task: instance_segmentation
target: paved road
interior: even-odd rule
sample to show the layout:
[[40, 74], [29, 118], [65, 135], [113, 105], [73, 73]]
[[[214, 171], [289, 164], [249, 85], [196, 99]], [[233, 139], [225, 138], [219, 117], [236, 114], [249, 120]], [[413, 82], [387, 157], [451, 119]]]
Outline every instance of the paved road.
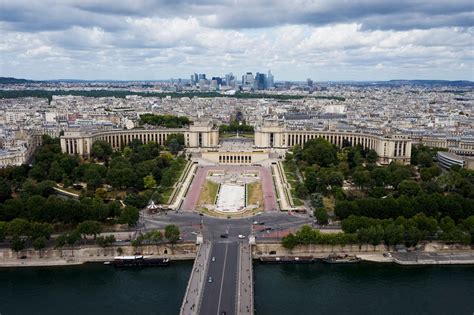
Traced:
[[236, 314], [236, 307], [238, 272], [239, 246], [237, 242], [223, 242], [213, 243], [210, 257], [215, 257], [215, 261], [210, 260], [206, 278], [212, 277], [212, 282], [207, 281], [204, 288], [204, 293], [200, 307], [200, 314], [205, 315], [220, 315], [223, 311], [227, 315], [232, 315]]
[[[284, 236], [287, 232], [295, 230], [305, 224], [311, 225], [312, 220], [309, 218], [304, 218], [284, 213], [263, 213], [252, 218], [230, 219], [216, 218], [204, 216], [200, 216], [196, 213], [187, 212], [179, 213], [171, 212], [167, 215], [146, 215], [143, 219], [147, 230], [162, 229], [169, 224], [176, 224], [180, 229], [184, 241], [194, 241], [196, 238], [196, 233], [201, 231], [201, 221], [203, 234], [206, 240], [217, 241], [221, 240], [220, 235], [228, 231], [230, 235], [228, 240], [238, 240], [237, 235], [241, 234], [247, 236], [250, 234], [252, 227], [252, 222], [256, 221], [260, 223], [264, 222], [264, 225], [256, 225], [253, 227], [256, 234], [257, 240], [275, 240]], [[267, 227], [272, 229], [269, 234], [261, 230]]]

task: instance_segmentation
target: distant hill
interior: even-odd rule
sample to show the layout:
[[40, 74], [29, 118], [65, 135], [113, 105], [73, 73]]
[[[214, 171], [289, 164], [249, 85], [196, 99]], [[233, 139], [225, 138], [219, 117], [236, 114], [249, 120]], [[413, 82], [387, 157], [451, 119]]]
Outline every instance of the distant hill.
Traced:
[[473, 86], [474, 82], [465, 80], [412, 80], [391, 80], [386, 82], [389, 84], [398, 85], [414, 84], [412, 85], [424, 85], [429, 86], [427, 85], [431, 85], [457, 86], [464, 87], [469, 86]]
[[0, 84], [18, 84], [33, 83], [37, 81], [28, 80], [24, 79], [19, 79], [11, 77], [0, 77]]

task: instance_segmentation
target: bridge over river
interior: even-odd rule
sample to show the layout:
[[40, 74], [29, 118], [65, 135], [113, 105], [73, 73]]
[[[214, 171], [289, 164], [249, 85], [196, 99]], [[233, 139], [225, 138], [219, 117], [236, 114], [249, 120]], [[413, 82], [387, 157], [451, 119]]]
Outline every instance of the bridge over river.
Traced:
[[199, 248], [182, 305], [180, 315], [187, 315], [198, 314], [207, 315], [223, 315], [254, 314], [253, 297], [253, 282], [251, 248], [247, 239], [244, 240], [223, 240], [211, 242], [204, 242]]

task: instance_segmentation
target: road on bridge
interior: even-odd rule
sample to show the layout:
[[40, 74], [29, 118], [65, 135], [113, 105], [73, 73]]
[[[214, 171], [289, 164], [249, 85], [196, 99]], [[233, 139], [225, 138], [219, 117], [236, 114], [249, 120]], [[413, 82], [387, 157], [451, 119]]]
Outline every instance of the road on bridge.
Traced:
[[[209, 264], [203, 296], [200, 308], [200, 314], [205, 315], [221, 314], [232, 315], [236, 314], [238, 272], [239, 250], [239, 242], [221, 242], [214, 243], [210, 255], [211, 259]], [[208, 281], [211, 276], [212, 282]]]

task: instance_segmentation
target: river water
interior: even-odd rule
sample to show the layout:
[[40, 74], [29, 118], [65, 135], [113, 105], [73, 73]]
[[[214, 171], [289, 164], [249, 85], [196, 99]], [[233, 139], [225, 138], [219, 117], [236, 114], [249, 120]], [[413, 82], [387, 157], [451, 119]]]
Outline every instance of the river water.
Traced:
[[[474, 266], [462, 266], [404, 267], [393, 265], [364, 263], [355, 265], [325, 265], [320, 263], [311, 265], [267, 265], [255, 264], [255, 298], [256, 314], [280, 315], [299, 314], [474, 314]], [[0, 268], [0, 315], [19, 314], [156, 314], [170, 315], [178, 313], [192, 266], [192, 262], [173, 262], [171, 267], [118, 270], [109, 266], [95, 265], [31, 268]]]

